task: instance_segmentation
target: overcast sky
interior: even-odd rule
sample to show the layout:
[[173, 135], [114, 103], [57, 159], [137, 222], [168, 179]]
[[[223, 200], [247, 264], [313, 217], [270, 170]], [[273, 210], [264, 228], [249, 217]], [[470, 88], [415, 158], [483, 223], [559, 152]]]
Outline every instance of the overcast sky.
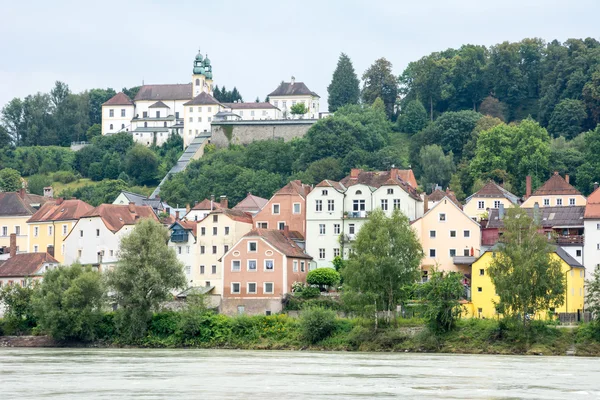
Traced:
[[468, 43], [490, 45], [507, 40], [516, 41], [526, 37], [540, 37], [546, 40], [593, 37], [599, 38], [600, 0], [512, 0], [494, 1], [472, 0], [380, 0], [358, 1], [349, 0], [209, 1], [64, 1], [20, 1], [0, 0], [0, 107], [14, 97], [22, 97], [39, 91], [48, 93], [57, 79], [66, 82], [74, 93], [92, 88], [113, 88], [117, 90], [146, 83], [185, 83], [191, 81], [192, 63], [198, 48], [212, 60], [214, 81], [218, 86], [237, 87], [247, 102], [259, 96], [261, 100], [281, 82], [293, 75], [322, 97], [321, 109], [327, 109], [327, 89], [340, 52], [349, 54], [359, 75], [377, 58], [385, 57], [393, 63], [394, 73], [399, 75], [408, 63], [432, 52]]

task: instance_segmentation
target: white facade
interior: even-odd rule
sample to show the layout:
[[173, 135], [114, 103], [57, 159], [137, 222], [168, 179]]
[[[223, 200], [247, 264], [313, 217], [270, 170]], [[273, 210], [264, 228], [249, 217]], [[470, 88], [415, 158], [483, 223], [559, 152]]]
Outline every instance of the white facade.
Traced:
[[202, 105], [190, 105], [184, 107], [184, 129], [183, 131], [184, 147], [187, 147], [192, 140], [197, 136], [204, 134], [210, 133], [211, 129], [211, 124], [214, 119], [215, 114], [223, 110], [223, 107], [219, 104], [206, 104]]
[[304, 103], [307, 109], [307, 113], [300, 117], [310, 119], [319, 119], [319, 97], [311, 95], [289, 95], [287, 96], [269, 96], [269, 102], [275, 107], [281, 110], [281, 115], [283, 119], [299, 118], [292, 115], [290, 110], [293, 105], [300, 103]]
[[[586, 270], [586, 279], [593, 279], [596, 267], [600, 266], [600, 219], [585, 219], [584, 224], [585, 242], [583, 250], [583, 260], [575, 258], [576, 260], [582, 263]], [[563, 249], [568, 250], [564, 246]]]
[[[184, 273], [186, 277], [186, 287], [199, 286], [199, 282], [194, 282], [193, 275], [193, 270], [195, 266], [199, 265], [198, 258], [198, 251], [199, 249], [196, 245], [196, 239], [192, 231], [180, 229], [176, 232], [186, 232], [187, 234], [182, 236], [174, 234], [175, 230], [171, 229], [171, 234], [168, 246], [173, 249], [178, 259], [184, 266]], [[187, 235], [187, 241], [185, 239]]]
[[135, 115], [135, 107], [132, 105], [108, 105], [106, 106], [102, 105], [102, 135], [132, 130], [132, 120]]

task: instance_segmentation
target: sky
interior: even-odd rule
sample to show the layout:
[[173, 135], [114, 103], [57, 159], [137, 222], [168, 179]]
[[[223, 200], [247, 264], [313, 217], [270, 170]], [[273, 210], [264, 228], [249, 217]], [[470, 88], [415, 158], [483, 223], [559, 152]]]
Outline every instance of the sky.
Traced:
[[93, 88], [112, 88], [117, 90], [142, 84], [191, 83], [193, 60], [199, 49], [212, 60], [214, 84], [230, 89], [236, 86], [246, 101], [252, 101], [258, 96], [262, 100], [283, 81], [293, 76], [321, 96], [321, 110], [327, 110], [327, 88], [341, 51], [349, 55], [359, 76], [378, 58], [384, 57], [392, 62], [394, 73], [399, 76], [408, 64], [432, 52], [471, 43], [488, 46], [505, 41], [518, 41], [527, 37], [539, 37], [547, 41], [591, 37], [600, 38], [597, 19], [600, 14], [600, 0], [512, 0], [494, 1], [472, 0], [383, 0], [221, 1], [210, 2], [177, 0], [163, 1], [109, 0], [98, 2], [55, 0], [51, 2], [34, 0], [28, 1], [0, 0], [0, 104], [0, 108], [13, 98], [51, 90], [57, 80], [66, 82], [74, 93]]

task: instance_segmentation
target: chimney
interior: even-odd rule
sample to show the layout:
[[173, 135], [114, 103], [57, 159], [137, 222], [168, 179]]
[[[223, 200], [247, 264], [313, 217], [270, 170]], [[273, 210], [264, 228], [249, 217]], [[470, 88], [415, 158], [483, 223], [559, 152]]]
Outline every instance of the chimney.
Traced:
[[223, 208], [227, 209], [228, 207], [228, 201], [227, 196], [223, 195], [224, 196], [220, 196], [220, 203], [219, 203], [221, 208]]
[[48, 187], [44, 187], [43, 191], [44, 197], [51, 198], [53, 198], [53, 190], [52, 186], [46, 186]]
[[568, 184], [569, 182], [569, 176], [567, 173], [565, 176], [565, 180]]
[[24, 188], [20, 188], [22, 189], [19, 189], [18, 193], [21, 198], [21, 199], [25, 199], [25, 196], [26, 192]]
[[47, 248], [47, 252], [50, 256], [54, 257], [55, 253], [54, 250], [54, 246], [50, 245], [48, 245]]
[[135, 213], [135, 203], [133, 202], [129, 202], [128, 207], [128, 211], [129, 209], [130, 213]]
[[284, 236], [289, 237], [289, 227], [287, 224], [285, 225], [284, 226], [283, 232]]
[[291, 85], [294, 85], [295, 81], [295, 77], [293, 75], [291, 78]]
[[539, 203], [535, 201], [534, 206], [533, 216], [534, 222], [537, 225], [541, 224], [540, 223], [540, 212]]
[[11, 235], [10, 233], [10, 256], [11, 258], [15, 256], [17, 252], [17, 242], [16, 233], [12, 233]]
[[532, 190], [532, 180], [530, 175], [527, 175], [526, 178], [526, 193], [525, 198], [529, 198], [531, 196]]
[[213, 211], [215, 196], [213, 195], [211, 195], [210, 202], [210, 211]]
[[391, 168], [390, 171], [390, 178], [395, 179], [398, 177], [398, 169], [396, 168]]
[[353, 168], [351, 169], [350, 178], [353, 179], [358, 179], [359, 174], [361, 170], [357, 168]]
[[599, 185], [599, 184], [598, 182], [594, 182], [594, 186], [592, 187], [594, 187], [594, 191], [598, 189]]
[[61, 205], [63, 203], [64, 199], [65, 198], [60, 197], [62, 198], [57, 199], [56, 201], [56, 205]]
[[425, 194], [423, 199], [424, 205], [424, 213], [427, 213], [429, 209], [428, 203], [429, 201], [428, 195], [426, 194]]
[[175, 218], [177, 221], [180, 220], [180, 213], [178, 209], [175, 213]]
[[505, 210], [504, 208], [504, 204], [502, 203], [500, 203], [498, 214], [498, 218], [501, 220], [503, 219]]

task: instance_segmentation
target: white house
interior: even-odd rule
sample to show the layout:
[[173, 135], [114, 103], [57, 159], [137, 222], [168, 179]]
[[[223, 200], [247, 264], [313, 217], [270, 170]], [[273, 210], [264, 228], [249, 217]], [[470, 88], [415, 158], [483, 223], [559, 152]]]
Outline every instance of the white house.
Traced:
[[366, 172], [359, 169], [352, 169], [351, 174], [339, 182], [326, 180], [321, 182], [307, 195], [306, 210], [306, 250], [314, 259], [314, 267], [330, 267], [333, 259], [337, 256], [347, 257], [350, 247], [362, 225], [366, 222], [369, 213], [378, 208], [382, 209], [387, 215], [391, 215], [393, 211], [397, 209], [401, 211], [412, 221], [422, 216], [424, 209], [423, 201], [415, 190], [416, 182], [411, 170], [399, 170], [394, 168], [389, 171]]
[[65, 250], [65, 264], [69, 265], [76, 262], [86, 265], [98, 266], [100, 270], [113, 267], [119, 259], [120, 239], [130, 232], [139, 220], [145, 218], [151, 218], [158, 220], [151, 207], [147, 206], [102, 204], [83, 215], [77, 222], [69, 234], [64, 240]]
[[596, 183], [594, 192], [587, 198], [587, 204], [585, 208], [584, 219], [584, 229], [585, 239], [583, 251], [584, 251], [582, 263], [586, 269], [587, 279], [593, 279], [597, 267], [600, 268], [600, 192]]
[[197, 282], [194, 284], [192, 277], [192, 269], [199, 264], [198, 259], [198, 248], [196, 245], [196, 234], [197, 222], [193, 221], [188, 221], [176, 220], [170, 227], [170, 236], [168, 244], [169, 247], [173, 248], [178, 259], [184, 266], [184, 270], [187, 280], [187, 287], [199, 286]]
[[290, 82], [281, 82], [279, 86], [272, 92], [268, 95], [269, 101], [273, 106], [281, 110], [281, 114], [283, 119], [292, 118], [291, 111], [291, 107], [302, 102], [305, 105], [307, 112], [300, 117], [310, 119], [319, 119], [319, 102], [320, 96], [311, 90], [302, 82], [296, 82], [293, 75]]

